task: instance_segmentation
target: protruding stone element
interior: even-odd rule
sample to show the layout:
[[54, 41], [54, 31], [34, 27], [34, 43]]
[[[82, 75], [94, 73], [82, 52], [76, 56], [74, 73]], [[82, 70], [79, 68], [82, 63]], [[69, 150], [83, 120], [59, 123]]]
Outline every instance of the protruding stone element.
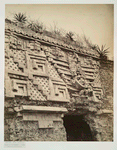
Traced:
[[[48, 95], [48, 100], [51, 101], [56, 101], [65, 102], [69, 102], [70, 96], [69, 98], [69, 93], [68, 92], [65, 84], [61, 82], [60, 84], [60, 82], [58, 83], [54, 81], [49, 80], [50, 90], [50, 95]], [[56, 90], [51, 90], [54, 89]]]
[[27, 81], [19, 80], [12, 80], [12, 92], [11, 92], [14, 96], [18, 95], [19, 96], [27, 96], [27, 87], [26, 89], [27, 85]]
[[22, 111], [32, 111], [45, 112], [55, 112], [64, 113], [62, 112], [66, 113], [67, 111], [67, 109], [66, 108], [58, 107], [51, 107], [47, 106], [49, 107], [45, 106], [32, 106], [26, 105], [22, 105]]
[[16, 49], [17, 45], [17, 37], [13, 35], [11, 36], [10, 37], [10, 48], [15, 49]]
[[[110, 75], [110, 72], [106, 74], [107, 71], [103, 72], [103, 70], [99, 73], [100, 66], [105, 64], [99, 63], [97, 51], [83, 47], [82, 48], [78, 47], [77, 48], [72, 45], [65, 44], [63, 41], [35, 33], [29, 29], [25, 32], [25, 27], [23, 28], [17, 26], [11, 22], [8, 22], [5, 31], [5, 100], [5, 133], [9, 136], [6, 140], [37, 141], [49, 140], [56, 141], [62, 141], [66, 140], [66, 135], [68, 135], [69, 137], [67, 129], [63, 124], [64, 116], [71, 114], [71, 115], [80, 117], [85, 120], [91, 130], [92, 137], [96, 140], [100, 141], [106, 139], [104, 135], [108, 134], [107, 139], [112, 139], [112, 137], [110, 129], [112, 129], [112, 125], [110, 120], [112, 120], [112, 104], [109, 103], [109, 99], [113, 99], [110, 97], [107, 101], [103, 97], [103, 93], [101, 81], [100, 77], [100, 73], [104, 73], [103, 77], [105, 81], [106, 75]], [[70, 131], [76, 132], [75, 129], [70, 127]], [[111, 95], [113, 93], [107, 91], [106, 93]], [[109, 65], [106, 70], [110, 69]], [[108, 88], [107, 85], [103, 88]], [[106, 127], [108, 131], [106, 134]], [[106, 79], [106, 80], [110, 79], [110, 77]], [[79, 124], [76, 121], [75, 124]], [[79, 134], [80, 130], [77, 133]], [[72, 122], [72, 118], [70, 121]]]

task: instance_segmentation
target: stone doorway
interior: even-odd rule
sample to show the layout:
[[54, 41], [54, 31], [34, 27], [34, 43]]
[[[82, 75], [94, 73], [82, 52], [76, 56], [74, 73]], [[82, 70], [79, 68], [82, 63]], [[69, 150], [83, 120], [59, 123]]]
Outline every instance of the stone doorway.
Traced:
[[73, 115], [66, 115], [65, 117], [64, 115], [63, 122], [64, 120], [64, 125], [66, 130], [67, 136], [67, 141], [94, 141], [92, 135], [89, 125], [84, 121], [83, 116]]

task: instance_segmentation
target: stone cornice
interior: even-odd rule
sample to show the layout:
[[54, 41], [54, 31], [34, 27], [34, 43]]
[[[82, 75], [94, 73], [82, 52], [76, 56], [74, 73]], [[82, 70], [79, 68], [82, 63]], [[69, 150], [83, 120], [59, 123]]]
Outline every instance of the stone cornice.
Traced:
[[22, 37], [22, 38], [26, 38], [31, 40], [35, 40], [45, 45], [53, 46], [61, 48], [63, 50], [77, 53], [81, 55], [88, 56], [98, 59], [99, 59], [99, 55], [97, 51], [95, 50], [89, 49], [84, 47], [82, 50], [79, 46], [78, 48], [74, 47], [71, 45], [66, 44], [63, 42], [59, 40], [46, 36], [42, 35], [38, 33], [36, 33], [27, 28], [21, 28], [13, 24], [7, 23], [5, 25], [5, 31], [6, 33], [11, 32], [8, 34], [11, 34]]

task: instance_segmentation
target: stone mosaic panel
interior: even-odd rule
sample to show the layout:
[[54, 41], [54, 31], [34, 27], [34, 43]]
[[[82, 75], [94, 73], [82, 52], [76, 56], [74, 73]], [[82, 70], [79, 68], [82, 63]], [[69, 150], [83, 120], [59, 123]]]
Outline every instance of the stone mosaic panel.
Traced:
[[[109, 135], [106, 139], [105, 138], [106, 133], [109, 132], [110, 128], [107, 122], [113, 122], [109, 120], [105, 120], [105, 116], [108, 115], [108, 111], [103, 111], [98, 114], [98, 110], [100, 110], [102, 99], [101, 95], [103, 94], [101, 87], [99, 69], [99, 61], [93, 59], [97, 57], [97, 53], [93, 50], [89, 49], [85, 49], [75, 48], [73, 46], [58, 42], [54, 39], [38, 34], [31, 32], [27, 33], [24, 28], [20, 28], [17, 26], [11, 24], [8, 26], [6, 26], [5, 33], [6, 34], [5, 39], [5, 65], [6, 69], [5, 80], [5, 92], [6, 100], [5, 109], [7, 109], [8, 117], [10, 113], [15, 114], [16, 114], [17, 118], [15, 118], [9, 122], [9, 128], [5, 127], [6, 129], [5, 134], [9, 133], [8, 140], [15, 141], [20, 140], [21, 141], [27, 140], [34, 141], [39, 140], [45, 141], [66, 140], [66, 134], [65, 129], [61, 120], [57, 120], [57, 116], [55, 116], [55, 120], [50, 116], [48, 116], [48, 113], [43, 117], [38, 118], [34, 110], [33, 116], [29, 116], [29, 112], [27, 110], [27, 115], [23, 121], [22, 119], [23, 115], [19, 112], [22, 105], [37, 105], [48, 105], [46, 106], [54, 105], [60, 108], [62, 103], [66, 108], [68, 102], [69, 107], [68, 109], [78, 114], [93, 115], [89, 116], [89, 123], [91, 127], [95, 131], [95, 135], [102, 127], [102, 139], [106, 140], [108, 140]], [[96, 119], [97, 115], [104, 115], [101, 119]], [[15, 102], [18, 98], [17, 96], [21, 96], [19, 98], [20, 104]], [[108, 125], [108, 132], [104, 131]], [[42, 114], [43, 108], [40, 112], [41, 116]], [[68, 84], [70, 88], [68, 92]], [[26, 98], [26, 102], [22, 100]], [[63, 113], [59, 118], [63, 117]], [[76, 49], [78, 53], [75, 53]], [[99, 122], [100, 126], [97, 125]], [[10, 116], [13, 118], [13, 115]]]
[[54, 69], [54, 65], [53, 67], [48, 61], [48, 73], [50, 77], [55, 78], [60, 78], [60, 77], [55, 68]]
[[46, 92], [48, 95], [50, 93], [49, 82], [47, 78], [43, 77], [40, 77], [36, 76], [35, 75], [34, 80], [36, 79], [38, 85], [39, 84], [42, 88], [42, 90]]
[[16, 60], [17, 58], [17, 61], [21, 63], [25, 66], [26, 64], [25, 51], [21, 50], [12, 50], [13, 56]]
[[38, 89], [36, 85], [35, 87], [30, 79], [28, 82], [28, 95], [30, 96], [29, 99], [33, 100], [46, 101], [46, 99]]
[[9, 59], [5, 59], [5, 67], [10, 70], [15, 71], [17, 71], [21, 73], [22, 71], [19, 69], [18, 64], [19, 63], [14, 63], [14, 59], [10, 57]]

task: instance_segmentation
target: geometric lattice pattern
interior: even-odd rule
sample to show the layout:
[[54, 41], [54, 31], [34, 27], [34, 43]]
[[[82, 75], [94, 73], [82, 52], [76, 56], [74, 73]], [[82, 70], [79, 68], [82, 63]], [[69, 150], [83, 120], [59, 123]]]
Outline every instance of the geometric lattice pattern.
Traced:
[[50, 77], [56, 78], [60, 78], [60, 77], [55, 68], [54, 69], [54, 65], [53, 67], [49, 62], [48, 65], [48, 73]]
[[10, 57], [9, 59], [5, 59], [5, 67], [9, 69], [10, 70], [22, 72], [18, 67], [18, 64], [16, 63], [14, 63], [13, 58]]
[[37, 82], [37, 84], [41, 85], [41, 86], [44, 92], [45, 91], [48, 95], [50, 93], [49, 84], [49, 82], [47, 78], [43, 77], [38, 77], [36, 76], [35, 78]]
[[19, 59], [18, 60], [18, 62], [21, 62], [25, 67], [26, 63], [25, 56], [25, 51], [19, 50], [12, 50], [14, 57], [15, 58]]
[[37, 87], [33, 85], [33, 84], [29, 79], [28, 83], [29, 82], [28, 86], [29, 84], [29, 97], [30, 95], [29, 99], [34, 100], [46, 101], [46, 99], [42, 94], [37, 88]]

